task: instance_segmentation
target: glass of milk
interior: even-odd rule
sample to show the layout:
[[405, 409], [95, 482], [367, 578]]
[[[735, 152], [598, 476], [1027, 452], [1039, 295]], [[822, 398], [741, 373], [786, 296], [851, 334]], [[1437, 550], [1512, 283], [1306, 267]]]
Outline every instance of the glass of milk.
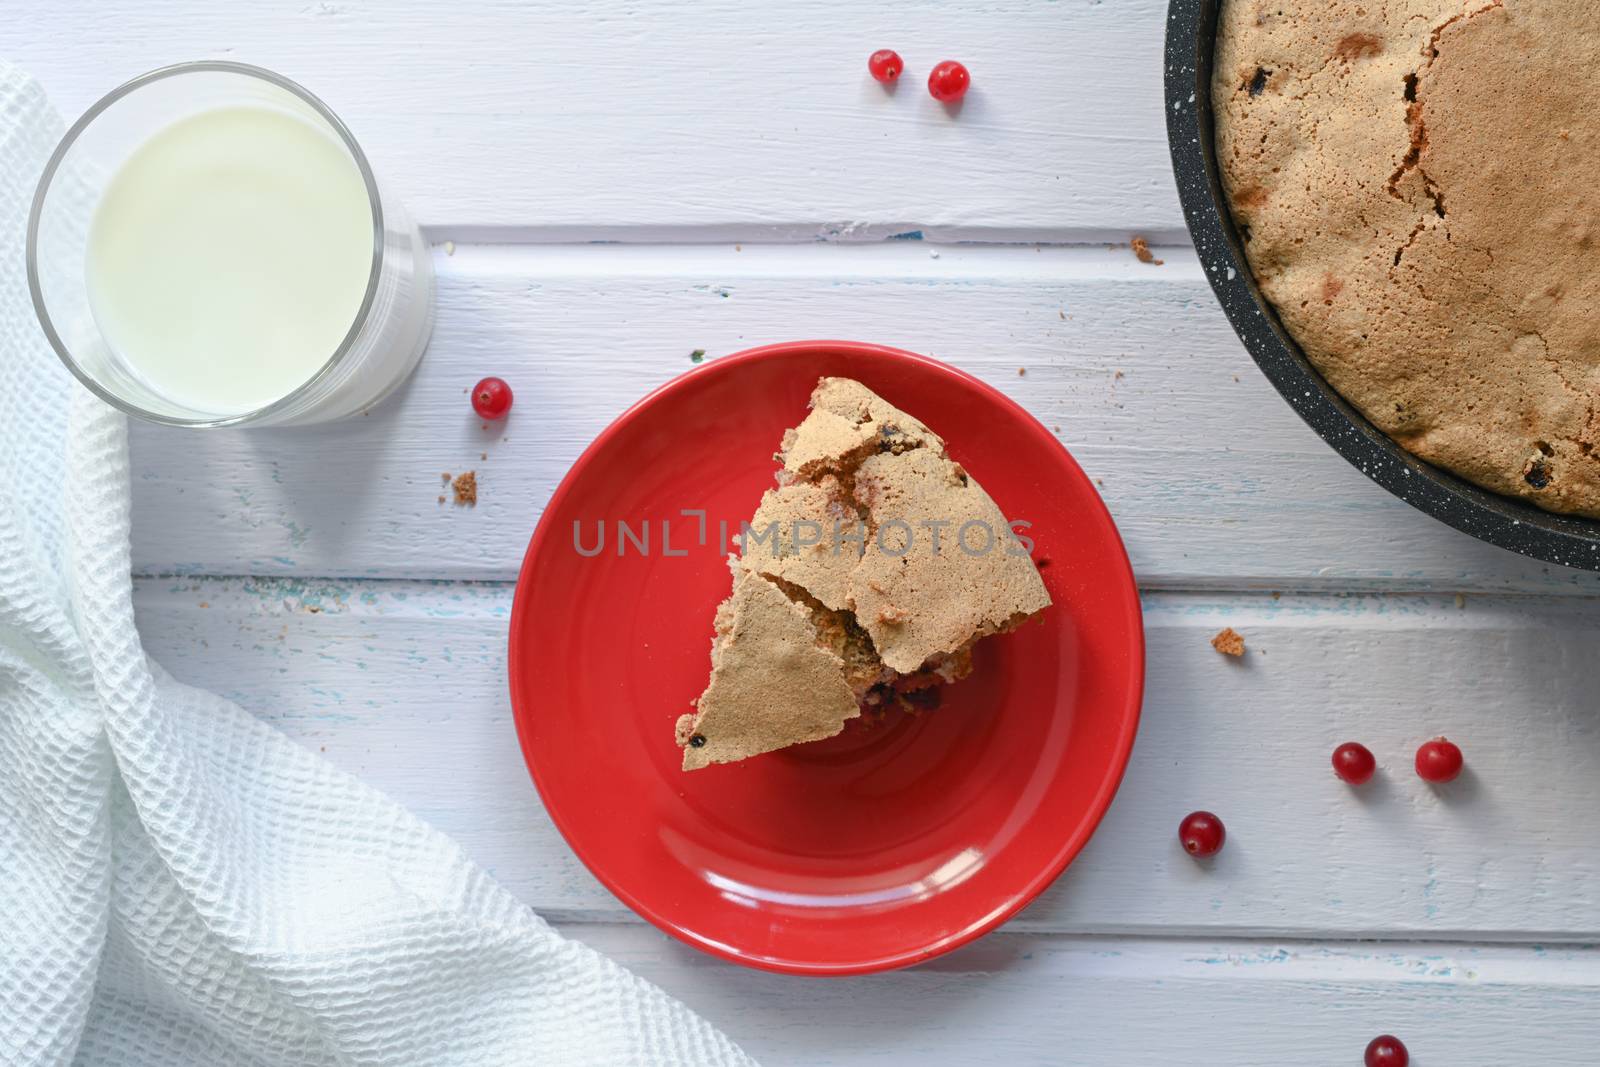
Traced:
[[281, 75], [243, 64], [205, 61], [163, 68], [130, 81], [101, 99], [70, 129], [47, 165], [33, 202], [27, 238], [27, 265], [33, 299], [43, 330], [69, 369], [96, 394], [130, 414], [161, 423], [194, 427], [287, 425], [337, 419], [370, 409], [405, 381], [427, 345], [433, 318], [433, 275], [428, 248], [399, 203], [381, 193], [364, 153], [342, 122], [316, 97]]

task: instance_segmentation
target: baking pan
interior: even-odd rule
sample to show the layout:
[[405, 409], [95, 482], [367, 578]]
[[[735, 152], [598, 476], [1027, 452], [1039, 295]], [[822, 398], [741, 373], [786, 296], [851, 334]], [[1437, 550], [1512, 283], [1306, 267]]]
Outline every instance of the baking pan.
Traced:
[[1300, 416], [1332, 447], [1375, 482], [1418, 509], [1483, 541], [1552, 563], [1600, 571], [1600, 521], [1549, 513], [1513, 498], [1486, 491], [1411, 455], [1370, 423], [1328, 385], [1287, 332], [1253, 280], [1223, 192], [1215, 156], [1210, 89], [1220, 0], [1171, 0], [1165, 50], [1166, 115], [1171, 153], [1182, 205], [1198, 257], [1227, 316], [1256, 363]]

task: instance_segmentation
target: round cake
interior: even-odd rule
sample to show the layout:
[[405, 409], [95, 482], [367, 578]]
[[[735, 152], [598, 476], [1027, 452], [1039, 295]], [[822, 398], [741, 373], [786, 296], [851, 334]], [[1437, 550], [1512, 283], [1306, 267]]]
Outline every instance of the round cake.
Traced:
[[1600, 273], [1595, 257], [1600, 227], [1593, 190], [1600, 169], [1600, 2], [1590, 0], [1325, 0], [1316, 4], [1223, 0], [1213, 84], [1217, 157], [1231, 209], [1257, 282], [1305, 353], [1337, 391], [1406, 449], [1486, 488], [1527, 499], [1548, 510], [1600, 517]]

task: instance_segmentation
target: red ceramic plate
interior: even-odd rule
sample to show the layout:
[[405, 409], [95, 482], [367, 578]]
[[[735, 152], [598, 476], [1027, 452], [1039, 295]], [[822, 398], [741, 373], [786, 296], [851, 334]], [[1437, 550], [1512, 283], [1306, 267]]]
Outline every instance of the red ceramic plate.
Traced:
[[[924, 961], [979, 936], [1012, 916], [1054, 879], [1088, 840], [1119, 784], [1135, 736], [1143, 683], [1143, 641], [1137, 590], [1117, 530], [1087, 478], [1051, 433], [998, 391], [946, 365], [894, 349], [844, 342], [800, 342], [757, 349], [716, 360], [667, 384], [624, 413], [583, 454], [552, 497], [531, 542], [516, 591], [508, 650], [511, 694], [523, 752], [547, 809], [573, 850], [606, 886], [641, 916], [691, 945], [734, 961], [770, 970], [817, 975], [866, 973]], [[719, 519], [735, 533], [773, 481], [773, 453], [785, 428], [799, 422], [816, 379], [824, 375], [852, 376], [931, 426], [1012, 521], [1026, 520], [1053, 604], [1038, 620], [979, 645], [973, 675], [946, 690], [937, 711], [851, 726], [835, 738], [685, 774], [672, 728], [707, 682], [714, 610], [731, 585], [718, 540]], [[637, 533], [649, 521], [649, 554], [615, 537], [618, 519]], [[601, 554], [583, 557], [573, 541], [576, 523], [591, 550], [603, 519], [607, 537]], [[707, 545], [699, 545], [699, 520], [683, 509], [707, 512]], [[662, 520], [670, 520], [670, 546], [662, 545]]]

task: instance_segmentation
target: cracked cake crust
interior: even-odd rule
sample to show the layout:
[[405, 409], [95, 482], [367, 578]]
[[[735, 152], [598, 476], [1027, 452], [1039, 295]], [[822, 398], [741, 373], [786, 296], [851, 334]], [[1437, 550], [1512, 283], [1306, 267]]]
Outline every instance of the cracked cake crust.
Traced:
[[1591, 118], [1600, 108], [1600, 7], [1589, 0], [1337, 0], [1312, 6], [1225, 0], [1219, 23], [1213, 92], [1219, 167], [1252, 271], [1290, 333], [1334, 388], [1405, 448], [1486, 488], [1524, 498], [1548, 510], [1600, 517], [1600, 418], [1600, 272], [1592, 267], [1598, 230], [1591, 208], [1600, 141]]
[[[783, 436], [777, 489], [768, 490], [741, 536], [741, 553], [728, 559], [735, 591], [717, 610], [710, 680], [693, 713], [679, 718], [675, 731], [687, 771], [835, 735], [864, 707], [898, 706], [909, 711], [937, 705], [937, 686], [964, 678], [972, 669], [971, 648], [985, 636], [1010, 630], [1051, 603], [1042, 579], [993, 499], [946, 454], [943, 441], [926, 426], [851, 379], [822, 378], [813, 392], [807, 417]], [[956, 541], [965, 522], [982, 523], [993, 539], [986, 550], [969, 529], [966, 552]]]

